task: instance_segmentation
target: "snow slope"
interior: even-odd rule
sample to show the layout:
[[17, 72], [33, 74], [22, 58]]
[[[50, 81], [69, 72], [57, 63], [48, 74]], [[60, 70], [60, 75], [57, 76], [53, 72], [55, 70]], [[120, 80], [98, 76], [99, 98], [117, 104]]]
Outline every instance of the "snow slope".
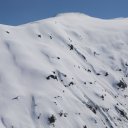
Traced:
[[128, 18], [105, 20], [91, 17], [83, 14], [75, 13], [68, 13], [56, 16], [56, 17], [47, 19], [18, 26], [14, 26], [0, 25], [0, 128], [53, 128], [51, 127], [60, 128], [128, 128], [128, 91], [127, 87], [128, 81]]

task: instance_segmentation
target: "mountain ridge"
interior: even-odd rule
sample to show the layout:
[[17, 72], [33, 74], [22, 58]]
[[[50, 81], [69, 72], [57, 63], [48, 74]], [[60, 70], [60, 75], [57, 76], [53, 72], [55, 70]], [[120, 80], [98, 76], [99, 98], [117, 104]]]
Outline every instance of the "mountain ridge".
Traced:
[[76, 12], [72, 12], [68, 13], [69, 12], [65, 13], [60, 13], [55, 16], [47, 18], [41, 20], [37, 20], [35, 21], [22, 24], [18, 25], [14, 26], [16, 25], [13, 26], [13, 25], [0, 24], [2, 27], [2, 25], [5, 26], [10, 26], [15, 27], [22, 26], [28, 24], [32, 24], [40, 22], [48, 21], [53, 19], [54, 21], [55, 19], [56, 18], [61, 18], [65, 17], [63, 18], [68, 17], [74, 17], [78, 18], [81, 17], [88, 18], [94, 20], [92, 19], [99, 20], [108, 22], [111, 21], [124, 21], [125, 22], [126, 21], [127, 23], [128, 18], [126, 17], [113, 18], [107, 19], [99, 18], [87, 15], [88, 14]]

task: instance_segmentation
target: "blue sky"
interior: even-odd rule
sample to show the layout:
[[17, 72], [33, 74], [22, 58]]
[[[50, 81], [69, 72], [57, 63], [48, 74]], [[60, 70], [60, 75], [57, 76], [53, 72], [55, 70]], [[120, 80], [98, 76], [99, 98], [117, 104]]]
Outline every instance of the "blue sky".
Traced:
[[91, 16], [96, 17], [107, 19], [110, 18], [124, 17], [128, 17], [128, 0], [0, 0], [0, 24], [17, 25], [23, 24], [29, 22], [38, 20], [54, 16], [59, 13], [70, 12], [82, 12]]

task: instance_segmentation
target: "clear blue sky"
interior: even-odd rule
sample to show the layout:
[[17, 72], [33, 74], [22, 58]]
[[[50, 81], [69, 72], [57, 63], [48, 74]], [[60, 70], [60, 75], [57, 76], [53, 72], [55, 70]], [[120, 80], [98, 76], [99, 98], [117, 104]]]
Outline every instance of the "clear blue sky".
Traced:
[[54, 16], [59, 13], [68, 12], [82, 12], [87, 14], [91, 16], [108, 19], [108, 18], [127, 17], [128, 17], [128, 0], [0, 0], [0, 24], [18, 25], [21, 24], [25, 23], [42, 19]]

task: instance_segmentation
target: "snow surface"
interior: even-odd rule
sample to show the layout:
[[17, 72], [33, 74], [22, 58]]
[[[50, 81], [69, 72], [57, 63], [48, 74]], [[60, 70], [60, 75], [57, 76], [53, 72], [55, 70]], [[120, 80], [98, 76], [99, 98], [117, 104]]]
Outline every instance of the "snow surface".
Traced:
[[[106, 20], [95, 18], [79, 13], [65, 13], [67, 14], [62, 14], [55, 17], [18, 26], [14, 26], [0, 25], [0, 128], [53, 128], [51, 127], [60, 128], [128, 128], [128, 91], [127, 87], [128, 79], [128, 19], [126, 18]], [[49, 118], [53, 115], [56, 119], [51, 123], [49, 122]], [[124, 83], [120, 86], [119, 86], [120, 80]]]

